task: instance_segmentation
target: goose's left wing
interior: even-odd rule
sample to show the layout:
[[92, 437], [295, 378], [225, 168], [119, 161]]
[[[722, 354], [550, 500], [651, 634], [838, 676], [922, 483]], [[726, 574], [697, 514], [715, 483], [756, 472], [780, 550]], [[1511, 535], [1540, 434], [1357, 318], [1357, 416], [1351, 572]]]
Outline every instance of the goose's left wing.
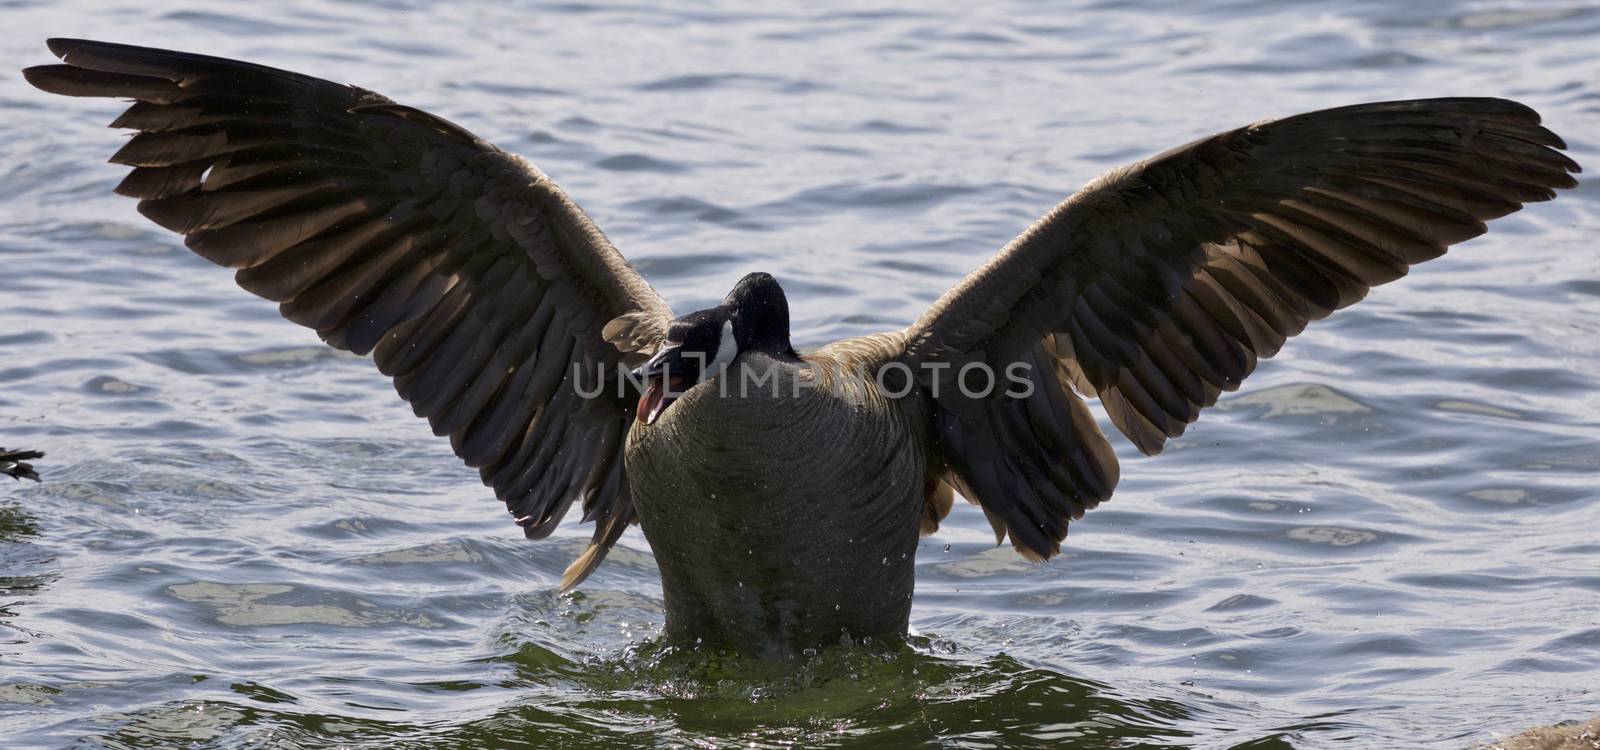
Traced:
[[[957, 485], [1004, 523], [1021, 552], [1043, 558], [1058, 552], [1068, 521], [1109, 496], [1116, 482], [1116, 460], [1084, 406], [1061, 383], [1098, 398], [1112, 421], [1145, 454], [1156, 454], [1212, 404], [1309, 323], [1363, 298], [1371, 287], [1400, 278], [1413, 265], [1442, 255], [1448, 246], [1486, 232], [1485, 221], [1553, 197], [1555, 189], [1573, 187], [1579, 166], [1558, 151], [1566, 146], [1528, 106], [1500, 99], [1454, 98], [1365, 104], [1314, 112], [1221, 133], [1109, 173], [1067, 199], [935, 303], [907, 333], [906, 357], [941, 389], [939, 427], [949, 469]], [[953, 375], [973, 362], [1001, 371], [1016, 362], [1026, 366], [1035, 387], [1030, 398], [967, 399]]]

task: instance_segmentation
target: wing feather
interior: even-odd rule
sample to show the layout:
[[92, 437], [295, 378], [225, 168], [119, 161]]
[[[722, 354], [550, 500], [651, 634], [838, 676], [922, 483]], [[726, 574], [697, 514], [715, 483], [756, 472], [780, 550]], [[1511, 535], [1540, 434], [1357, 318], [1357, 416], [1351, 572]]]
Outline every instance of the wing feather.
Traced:
[[[1067, 199], [939, 300], [906, 333], [905, 357], [914, 366], [985, 361], [997, 371], [1014, 362], [1061, 365], [1059, 383], [1097, 397], [1113, 424], [1145, 454], [1157, 453], [1211, 405], [1310, 323], [1364, 298], [1371, 288], [1403, 277], [1411, 266], [1441, 256], [1449, 246], [1486, 232], [1486, 222], [1575, 186], [1576, 163], [1559, 151], [1566, 146], [1527, 106], [1501, 99], [1433, 99], [1356, 105], [1269, 121], [1211, 136], [1105, 175]], [[1115, 485], [1115, 459], [1080, 401], [1064, 389], [1047, 388], [1048, 413], [1034, 400], [990, 398], [977, 409], [953, 387], [938, 394], [942, 443], [953, 482], [1001, 520], [1024, 555], [1043, 558], [1055, 554], [1072, 514], [1107, 498]], [[1030, 450], [1018, 425], [1024, 411], [1042, 452]]]
[[[401, 394], [491, 485], [531, 538], [544, 537], [579, 498], [596, 526], [594, 544], [563, 582], [570, 587], [591, 572], [633, 517], [620, 451], [635, 408], [627, 398], [579, 398], [569, 374], [575, 364], [600, 370], [655, 348], [672, 316], [666, 306], [581, 210], [538, 169], [444, 120], [362, 89], [257, 65], [206, 56], [82, 40], [53, 39], [48, 46], [65, 64], [29, 68], [24, 74], [34, 86], [56, 94], [134, 99], [113, 125], [138, 131], [110, 160], [133, 168], [116, 191], [138, 199], [141, 214], [184, 236], [190, 249], [216, 263], [236, 269], [242, 288], [277, 302], [285, 318], [315, 329], [331, 345], [373, 357]], [[619, 319], [629, 335], [608, 341], [601, 328]]]

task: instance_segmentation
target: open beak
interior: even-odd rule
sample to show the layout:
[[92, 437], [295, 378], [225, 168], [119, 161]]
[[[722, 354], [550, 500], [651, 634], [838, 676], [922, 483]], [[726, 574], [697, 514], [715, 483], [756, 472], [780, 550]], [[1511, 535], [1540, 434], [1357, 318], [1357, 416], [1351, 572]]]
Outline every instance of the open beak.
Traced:
[[643, 393], [637, 405], [636, 418], [641, 424], [652, 425], [673, 401], [682, 395], [684, 379], [680, 376], [671, 373], [668, 364], [671, 354], [675, 352], [676, 348], [664, 348], [644, 364], [632, 371], [634, 379], [643, 383]]

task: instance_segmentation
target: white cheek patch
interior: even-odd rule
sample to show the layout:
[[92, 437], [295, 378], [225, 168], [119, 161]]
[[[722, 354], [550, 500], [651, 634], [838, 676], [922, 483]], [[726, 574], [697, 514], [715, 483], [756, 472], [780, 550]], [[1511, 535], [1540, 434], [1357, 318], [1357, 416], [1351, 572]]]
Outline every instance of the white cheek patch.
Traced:
[[730, 365], [738, 354], [737, 344], [734, 334], [732, 320], [725, 322], [721, 330], [721, 336], [719, 346], [713, 359], [706, 369], [707, 377], [717, 375], [726, 367]]

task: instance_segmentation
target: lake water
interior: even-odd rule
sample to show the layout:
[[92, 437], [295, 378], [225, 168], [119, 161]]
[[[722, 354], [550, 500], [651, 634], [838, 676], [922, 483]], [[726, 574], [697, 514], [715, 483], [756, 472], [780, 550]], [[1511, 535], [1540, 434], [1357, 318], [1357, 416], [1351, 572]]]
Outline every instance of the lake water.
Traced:
[[1125, 477], [1114, 499], [1075, 526], [1064, 555], [1038, 567], [995, 545], [980, 512], [964, 504], [920, 547], [912, 642], [900, 650], [845, 650], [782, 666], [668, 653], [654, 642], [663, 621], [650, 551], [636, 529], [578, 594], [557, 596], [558, 575], [590, 533], [575, 523], [533, 544], [367, 362], [330, 351], [110, 194], [124, 170], [102, 164], [124, 137], [103, 128], [120, 106], [48, 96], [25, 86], [15, 69], [50, 62], [45, 36], [82, 36], [238, 57], [362, 85], [445, 116], [534, 161], [566, 187], [680, 312], [712, 304], [747, 270], [769, 270], [788, 288], [799, 344], [899, 327], [1036, 217], [1099, 172], [1205, 134], [1267, 117], [1366, 100], [1448, 95], [1512, 96], [1537, 108], [1590, 170], [1600, 166], [1600, 8], [1576, 3], [1172, 2], [773, 5], [462, 2], [67, 2], [0, 3], [0, 304], [0, 446], [47, 449], [42, 485], [0, 483], [0, 747], [936, 747], [1461, 748], [1528, 726], [1600, 712], [1600, 198], [1594, 181], [1494, 224], [1492, 231], [1306, 332], [1154, 460], [1113, 434]]

